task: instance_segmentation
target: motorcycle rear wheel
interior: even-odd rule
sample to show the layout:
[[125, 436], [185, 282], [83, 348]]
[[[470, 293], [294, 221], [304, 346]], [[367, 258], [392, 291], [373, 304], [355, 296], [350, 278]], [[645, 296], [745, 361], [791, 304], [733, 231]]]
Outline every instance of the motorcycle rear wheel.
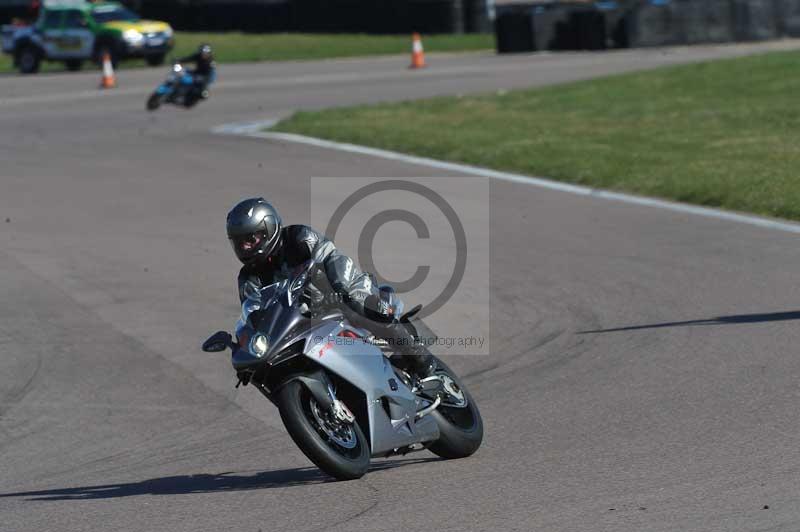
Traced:
[[340, 480], [350, 480], [359, 478], [367, 472], [370, 461], [370, 451], [367, 440], [358, 424], [336, 426], [334, 421], [327, 418], [327, 412], [323, 412], [306, 387], [300, 381], [291, 381], [278, 390], [277, 403], [281, 417], [286, 428], [295, 443], [306, 456], [324, 472]]
[[455, 459], [468, 457], [476, 452], [482, 443], [483, 435], [483, 428], [482, 419], [476, 403], [457, 375], [443, 362], [436, 357], [437, 373], [444, 373], [451, 377], [460, 388], [469, 403], [464, 408], [450, 407], [443, 404], [429, 415], [436, 420], [440, 433], [440, 438], [427, 448], [435, 454], [446, 459]]

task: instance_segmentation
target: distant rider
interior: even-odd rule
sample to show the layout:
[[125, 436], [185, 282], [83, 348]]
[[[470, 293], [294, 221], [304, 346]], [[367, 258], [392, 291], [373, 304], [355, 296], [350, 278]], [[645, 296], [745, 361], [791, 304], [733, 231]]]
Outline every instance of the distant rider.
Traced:
[[216, 65], [210, 44], [201, 44], [195, 53], [186, 57], [179, 59], [178, 63], [195, 63], [195, 68], [189, 72], [193, 77], [195, 88], [203, 99], [207, 99], [209, 95], [208, 88], [216, 79]]
[[371, 275], [360, 271], [351, 258], [339, 252], [331, 241], [310, 227], [303, 225], [284, 226], [276, 209], [262, 198], [251, 198], [239, 202], [227, 215], [227, 233], [237, 258], [243, 263], [238, 279], [240, 301], [244, 301], [249, 292], [287, 277], [294, 268], [312, 258], [322, 265], [323, 273], [312, 279], [306, 290], [306, 300], [311, 308], [329, 304], [331, 289], [337, 306], [345, 305], [355, 312], [356, 323], [388, 342], [402, 358], [398, 361], [407, 369], [421, 378], [428, 376], [434, 372], [433, 357], [426, 347], [415, 340], [395, 314], [401, 304], [390, 288], [377, 286]]

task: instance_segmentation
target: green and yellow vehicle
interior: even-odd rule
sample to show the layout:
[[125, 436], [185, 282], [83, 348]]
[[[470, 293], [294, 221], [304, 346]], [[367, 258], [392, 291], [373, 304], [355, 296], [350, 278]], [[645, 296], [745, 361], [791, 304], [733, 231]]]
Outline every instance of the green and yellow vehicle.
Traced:
[[129, 58], [143, 58], [152, 66], [161, 65], [174, 45], [173, 29], [165, 22], [144, 20], [118, 2], [90, 2], [83, 0], [46, 0], [41, 8], [37, 21], [29, 26], [10, 25], [1, 27], [3, 52], [13, 55], [15, 66], [23, 73], [36, 73], [43, 60], [64, 62], [69, 70], [79, 70], [87, 59], [100, 63], [105, 53], [109, 54], [114, 64], [121, 60]]

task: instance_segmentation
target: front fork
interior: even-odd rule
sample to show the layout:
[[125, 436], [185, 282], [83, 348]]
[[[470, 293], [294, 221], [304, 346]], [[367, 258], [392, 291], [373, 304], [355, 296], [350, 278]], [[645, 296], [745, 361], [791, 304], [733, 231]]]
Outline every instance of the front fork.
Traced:
[[[334, 385], [323, 370], [317, 370], [312, 372], [298, 375], [289, 376], [276, 390], [294, 380], [300, 381], [309, 391], [316, 402], [324, 409], [328, 410], [334, 415], [337, 420], [349, 424], [354, 423], [356, 419], [348, 407], [340, 400], [336, 397]], [[252, 381], [262, 394], [275, 404], [274, 396], [274, 392], [270, 392], [261, 382]], [[243, 383], [247, 385], [250, 381], [249, 376], [244, 379], [240, 373], [238, 386]]]

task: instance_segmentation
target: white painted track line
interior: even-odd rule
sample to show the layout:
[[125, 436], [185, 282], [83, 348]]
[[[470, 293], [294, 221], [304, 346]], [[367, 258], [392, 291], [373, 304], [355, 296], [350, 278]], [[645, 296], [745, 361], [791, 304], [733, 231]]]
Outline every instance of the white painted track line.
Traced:
[[749, 225], [769, 229], [792, 233], [800, 234], [800, 224], [763, 217], [639, 196], [569, 184], [543, 178], [499, 171], [481, 167], [409, 155], [397, 152], [358, 145], [331, 141], [297, 134], [263, 131], [275, 125], [276, 120], [264, 120], [253, 122], [221, 125], [211, 130], [215, 133], [298, 143], [328, 149], [376, 157], [458, 173], [511, 182], [606, 200], [649, 207]]

